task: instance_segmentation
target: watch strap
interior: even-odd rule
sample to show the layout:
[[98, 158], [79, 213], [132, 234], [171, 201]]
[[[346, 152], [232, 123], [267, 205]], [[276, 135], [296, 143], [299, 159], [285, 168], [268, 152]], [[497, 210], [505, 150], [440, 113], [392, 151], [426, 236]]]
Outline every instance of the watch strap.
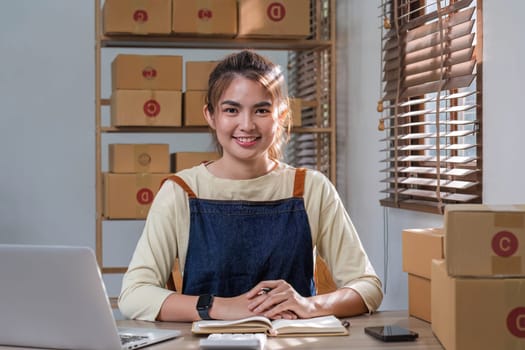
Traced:
[[[207, 295], [203, 295], [199, 296], [199, 298], [197, 302], [197, 311], [199, 315], [199, 317], [203, 320], [212, 320], [212, 319], [209, 314], [209, 310], [210, 310], [213, 304], [214, 297], [213, 295], [205, 294]], [[203, 305], [204, 300], [208, 300], [209, 302]]]

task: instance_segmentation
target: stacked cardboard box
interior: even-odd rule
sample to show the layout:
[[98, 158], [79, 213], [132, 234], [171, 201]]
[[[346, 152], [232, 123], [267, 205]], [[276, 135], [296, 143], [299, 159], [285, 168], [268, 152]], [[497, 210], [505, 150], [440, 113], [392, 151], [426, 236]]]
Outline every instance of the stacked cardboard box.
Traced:
[[209, 75], [217, 65], [218, 61], [187, 61], [185, 64], [185, 88], [183, 108], [183, 122], [184, 126], [207, 126], [208, 124], [203, 113], [203, 108], [205, 104], [208, 86]]
[[177, 35], [213, 36], [216, 37], [235, 37], [237, 33], [237, 0], [194, 0], [190, 1], [186, 0], [173, 0], [172, 5], [172, 32]]
[[197, 0], [105, 0], [103, 8], [102, 28], [105, 35], [169, 35], [256, 38], [291, 39], [304, 39], [309, 37], [312, 33], [310, 0]]
[[137, 219], [145, 218], [155, 195], [163, 179], [169, 175], [169, 150], [167, 144], [109, 144], [109, 172], [104, 174], [104, 216], [113, 219]]
[[102, 23], [103, 30], [106, 35], [123, 34], [146, 35], [166, 35], [171, 33], [171, 0], [104, 0]]
[[169, 176], [169, 146], [165, 144], [109, 144], [109, 172], [104, 174], [104, 216], [113, 219], [141, 219], [146, 217], [154, 197], [158, 190], [163, 179]]
[[405, 229], [402, 233], [402, 261], [403, 271], [408, 272], [408, 288], [409, 314], [431, 323], [431, 268], [433, 259], [442, 259], [444, 255], [444, 233], [442, 228], [426, 228], [424, 229]]
[[172, 172], [177, 172], [181, 170], [193, 167], [205, 162], [215, 160], [220, 158], [219, 153], [215, 152], [176, 152], [171, 155]]
[[129, 126], [181, 126], [182, 82], [182, 56], [156, 55], [140, 55], [118, 54], [112, 63], [111, 125], [116, 127]]
[[270, 0], [239, 0], [239, 22], [238, 37], [244, 37], [259, 38], [276, 37], [285, 39], [296, 39], [307, 38], [310, 34], [310, 0], [282, 0], [278, 1]]
[[129, 55], [121, 54], [116, 56], [111, 65], [111, 125], [119, 127], [124, 126], [181, 126], [182, 100], [182, 56]]
[[445, 210], [445, 260], [434, 260], [432, 266], [431, 301], [432, 329], [447, 350], [462, 349], [525, 349], [525, 205], [505, 206], [490, 206], [489, 205], [448, 205]]

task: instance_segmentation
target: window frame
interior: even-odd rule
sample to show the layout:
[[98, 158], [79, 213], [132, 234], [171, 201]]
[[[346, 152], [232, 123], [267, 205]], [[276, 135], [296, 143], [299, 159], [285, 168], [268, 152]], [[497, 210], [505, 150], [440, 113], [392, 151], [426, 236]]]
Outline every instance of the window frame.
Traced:
[[[382, 73], [381, 85], [382, 97], [378, 103], [377, 110], [381, 113], [379, 130], [385, 132], [385, 137], [380, 141], [387, 147], [381, 150], [386, 155], [382, 160], [386, 165], [383, 170], [386, 196], [379, 201], [382, 206], [442, 214], [445, 205], [456, 203], [481, 203], [483, 190], [482, 151], [482, 99], [483, 95], [482, 78], [483, 47], [482, 16], [482, 0], [400, 0], [381, 0]], [[435, 96], [434, 121], [436, 125], [433, 136], [429, 125], [429, 114], [421, 111], [429, 111], [426, 100], [431, 93], [427, 93], [405, 97], [401, 96], [407, 87], [405, 71], [408, 65], [404, 64], [406, 42], [401, 42], [408, 37], [408, 32], [445, 18], [449, 18], [448, 14], [455, 14], [468, 2], [467, 9], [474, 7], [474, 30], [473, 57], [475, 58], [474, 79], [470, 86], [472, 94], [465, 96], [475, 100], [466, 111], [454, 111], [453, 107], [457, 108], [468, 105], [463, 98], [446, 99], [445, 110], [451, 107], [451, 111], [443, 112], [442, 100], [448, 96], [455, 96], [466, 89], [441, 89], [449, 80], [442, 80], [446, 73], [451, 73], [450, 68], [443, 59], [446, 55], [440, 54], [441, 68], [441, 85]], [[388, 39], [396, 35], [399, 55], [398, 78], [394, 79], [387, 77], [387, 51]], [[448, 161], [451, 156], [473, 153], [474, 160], [458, 165], [450, 165]], [[435, 160], [410, 162], [400, 159], [400, 154], [414, 156], [420, 155], [428, 157], [434, 151], [430, 147], [434, 147]], [[424, 12], [433, 3], [443, 16], [435, 20]], [[468, 113], [473, 114], [474, 120], [458, 122]], [[397, 83], [396, 97], [392, 99], [392, 83]], [[447, 45], [448, 36], [438, 34], [440, 41]], [[470, 186], [465, 188], [445, 187], [450, 184]], [[404, 5], [408, 11], [393, 12], [396, 5], [399, 10]], [[410, 101], [414, 103], [407, 108], [400, 106]], [[415, 115], [402, 117], [403, 112], [407, 114], [407, 110]], [[415, 137], [406, 141], [400, 141], [400, 135], [407, 138]], [[467, 135], [473, 142], [469, 145], [466, 141]], [[408, 174], [406, 178], [399, 175], [404, 171]], [[426, 142], [435, 139], [434, 146]], [[441, 149], [442, 144], [453, 149]], [[442, 113], [445, 113], [445, 121], [441, 121]], [[435, 198], [431, 197], [430, 191], [435, 192]], [[443, 30], [444, 19], [439, 28]], [[466, 136], [444, 136], [457, 134]], [[447, 131], [442, 133], [443, 125]], [[468, 130], [467, 123], [473, 128]], [[404, 27], [401, 18], [405, 18]], [[413, 23], [407, 25], [407, 19]], [[404, 17], [409, 12], [411, 17]], [[434, 185], [423, 185], [428, 182]]]

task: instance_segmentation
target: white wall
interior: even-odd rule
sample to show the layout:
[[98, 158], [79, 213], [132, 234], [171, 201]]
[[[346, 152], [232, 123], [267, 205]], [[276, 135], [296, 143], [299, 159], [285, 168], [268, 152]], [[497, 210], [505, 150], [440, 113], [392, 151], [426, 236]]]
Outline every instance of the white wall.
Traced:
[[[345, 200], [349, 212], [378, 273], [387, 282], [383, 309], [403, 309], [407, 307], [406, 273], [401, 271], [401, 231], [406, 228], [437, 227], [443, 224], [442, 216], [395, 209], [383, 209], [379, 204], [381, 186], [379, 170], [382, 157], [379, 139], [384, 136], [377, 131], [378, 117], [376, 107], [380, 94], [380, 30], [381, 20], [378, 16], [379, 1], [349, 0], [339, 0], [337, 4], [338, 32], [338, 186]], [[522, 152], [525, 148], [525, 139], [522, 135], [525, 128], [525, 118], [519, 106], [525, 74], [521, 58], [525, 53], [525, 49], [520, 40], [520, 15], [525, 9], [525, 3], [518, 0], [508, 0], [503, 7], [499, 1], [486, 0], [484, 4], [484, 60], [483, 65], [484, 102], [484, 158], [483, 162], [484, 180], [484, 202], [492, 204], [525, 203], [525, 185], [522, 179], [525, 169]]]
[[[94, 54], [93, 5], [91, 1], [52, 0], [44, 1], [19, 0], [4, 2], [0, 16], [0, 106], [2, 163], [0, 167], [0, 243], [71, 244], [94, 246], [95, 228], [95, 213]], [[337, 5], [338, 21], [338, 112], [339, 128], [338, 187], [376, 269], [382, 278], [388, 272], [384, 309], [406, 308], [406, 276], [401, 271], [400, 233], [403, 228], [439, 226], [443, 223], [441, 216], [390, 209], [384, 210], [379, 206], [380, 134], [377, 130], [376, 102], [379, 96], [380, 43], [379, 36], [378, 2], [367, 0], [339, 0]], [[508, 203], [525, 202], [525, 185], [520, 181], [525, 168], [520, 151], [524, 149], [525, 118], [518, 111], [524, 73], [519, 61], [525, 49], [518, 39], [520, 15], [525, 9], [525, 4], [518, 0], [507, 0], [504, 7], [494, 0], [487, 0], [485, 4], [484, 55], [484, 150], [485, 198], [487, 203]], [[140, 231], [140, 224], [131, 222], [115, 227], [109, 222], [107, 242], [110, 247], [124, 246], [126, 252], [108, 262], [125, 263]], [[206, 139], [177, 135], [183, 146], [208, 147]], [[110, 294], [114, 294], [119, 284], [118, 277], [110, 283]], [[160, 142], [172, 142], [172, 135], [160, 135]], [[385, 270], [385, 250], [388, 250], [388, 264]], [[192, 52], [191, 57], [198, 58], [200, 52]], [[104, 60], [110, 61], [111, 51]], [[388, 249], [383, 248], [388, 237]]]
[[0, 15], [0, 100], [1, 128], [0, 147], [2, 154], [0, 177], [0, 242], [93, 245], [94, 219], [94, 139], [93, 30], [92, 3], [88, 1], [26, 1], [4, 1]]

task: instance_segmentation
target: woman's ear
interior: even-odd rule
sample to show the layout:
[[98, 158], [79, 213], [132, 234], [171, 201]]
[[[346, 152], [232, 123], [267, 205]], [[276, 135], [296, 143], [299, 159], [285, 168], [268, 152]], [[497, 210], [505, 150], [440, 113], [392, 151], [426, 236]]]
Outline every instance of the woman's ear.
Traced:
[[284, 108], [284, 109], [279, 111], [278, 119], [281, 124], [285, 124], [288, 120], [288, 122], [291, 121], [291, 117], [290, 114], [291, 112], [289, 107]]
[[206, 120], [210, 127], [214, 130], [215, 130], [215, 122], [214, 117], [210, 112], [207, 105], [204, 105], [203, 109], [203, 113]]

